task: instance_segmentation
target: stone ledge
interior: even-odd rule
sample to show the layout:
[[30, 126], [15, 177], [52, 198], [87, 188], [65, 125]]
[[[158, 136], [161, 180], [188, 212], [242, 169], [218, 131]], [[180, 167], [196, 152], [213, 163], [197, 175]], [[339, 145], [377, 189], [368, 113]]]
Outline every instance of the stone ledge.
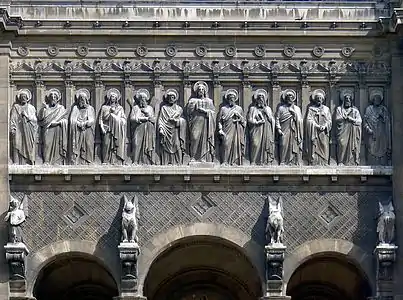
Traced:
[[341, 167], [337, 166], [319, 167], [309, 166], [295, 167], [273, 166], [261, 167], [263, 166], [248, 166], [232, 167], [216, 165], [216, 166], [197, 167], [185, 166], [124, 166], [95, 165], [85, 166], [45, 166], [9, 165], [9, 174], [12, 175], [99, 175], [146, 175], [150, 176], [155, 175], [219, 175], [236, 176], [249, 175], [262, 176], [285, 175], [332, 176], [389, 176], [393, 175], [393, 167], [381, 166], [377, 167], [367, 166]]

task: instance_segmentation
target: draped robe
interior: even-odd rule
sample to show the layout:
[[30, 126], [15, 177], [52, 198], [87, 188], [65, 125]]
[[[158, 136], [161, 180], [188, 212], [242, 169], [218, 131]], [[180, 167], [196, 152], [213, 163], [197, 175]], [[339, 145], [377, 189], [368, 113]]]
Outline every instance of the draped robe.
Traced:
[[367, 133], [365, 136], [366, 150], [366, 163], [370, 165], [387, 165], [389, 159], [387, 156], [387, 152], [391, 150], [391, 122], [390, 118], [389, 113], [386, 107], [382, 105], [378, 106], [371, 105], [366, 108], [364, 119], [364, 128], [373, 130], [373, 134], [371, 135]]
[[[232, 165], [242, 165], [245, 149], [245, 131], [246, 121], [243, 115], [243, 111], [241, 107], [237, 105], [231, 106], [222, 106], [217, 117], [218, 121], [218, 129], [223, 131], [225, 135], [221, 141], [221, 147], [222, 163]], [[240, 118], [235, 116], [236, 111], [241, 116]]]
[[[215, 149], [214, 135], [215, 131], [215, 108], [212, 99], [208, 98], [198, 99], [200, 98], [191, 98], [188, 103], [187, 112], [190, 135], [189, 139], [190, 141], [190, 153], [191, 159], [198, 161], [204, 161], [213, 162]], [[203, 112], [198, 111], [199, 107], [207, 110], [207, 114]]]
[[[283, 132], [283, 136], [280, 137], [280, 164], [293, 165], [300, 165], [302, 158], [303, 134], [303, 120], [300, 108], [298, 106], [294, 105], [289, 106], [285, 105], [281, 105], [278, 109], [276, 115], [276, 128], [281, 130]], [[294, 115], [291, 113], [292, 111]]]
[[[271, 108], [267, 106], [260, 108], [256, 106], [251, 106], [247, 116], [249, 127], [250, 151], [250, 160], [251, 164], [255, 164], [259, 165], [270, 164], [274, 161], [275, 156], [274, 149], [275, 127], [275, 120]], [[261, 124], [256, 123], [261, 120], [265, 120], [265, 123]]]
[[[19, 164], [35, 164], [36, 151], [37, 145], [37, 134], [38, 128], [36, 110], [34, 106], [28, 103], [23, 105], [16, 103], [12, 107], [10, 117], [10, 130], [16, 133], [11, 137], [12, 147], [13, 162]], [[24, 117], [22, 114], [24, 112]]]
[[103, 163], [117, 164], [123, 164], [125, 159], [126, 139], [126, 118], [123, 107], [119, 105], [114, 106], [115, 110], [113, 113], [111, 110], [112, 106], [106, 104], [102, 106], [101, 111], [99, 122], [105, 129], [105, 134], [103, 134], [102, 147], [102, 155]]
[[[336, 108], [335, 118], [336, 126], [337, 156], [338, 164], [347, 165], [358, 165], [360, 161], [361, 127], [362, 120], [359, 112], [357, 108], [352, 107], [345, 109], [342, 105]], [[349, 116], [354, 119], [356, 123], [354, 123], [344, 118]]]
[[[95, 112], [93, 107], [89, 105], [85, 108], [80, 108], [76, 105], [74, 105], [71, 112], [70, 119], [70, 146], [72, 157], [72, 162], [76, 164], [83, 163], [88, 164], [93, 162], [94, 158], [94, 148], [95, 126]], [[79, 126], [81, 124], [85, 127], [83, 131]]]
[[[153, 108], [149, 105], [143, 108], [142, 108], [137, 105], [132, 108], [130, 116], [131, 126], [131, 135], [132, 155], [132, 159], [134, 164], [153, 164], [155, 161], [154, 157], [155, 145], [155, 121], [154, 112]], [[145, 117], [147, 116], [151, 118], [145, 122], [139, 120], [140, 117]], [[144, 113], [145, 111], [147, 115]]]
[[181, 117], [183, 112], [182, 108], [176, 104], [171, 105], [162, 105], [159, 116], [158, 123], [159, 132], [161, 132], [164, 134], [160, 134], [161, 154], [161, 164], [165, 165], [170, 164], [183, 164], [183, 152], [185, 148], [186, 136], [186, 121]]
[[[67, 118], [67, 112], [64, 106], [60, 104], [57, 104], [53, 107], [43, 107], [39, 114], [39, 119], [42, 130], [43, 151], [42, 152], [44, 163], [55, 164], [64, 164], [66, 161], [68, 141], [67, 132], [67, 127], [68, 123]], [[51, 126], [51, 122], [60, 122], [60, 124], [56, 126]]]
[[[329, 161], [330, 149], [330, 132], [332, 124], [332, 118], [330, 110], [327, 106], [322, 105], [319, 107], [313, 105], [308, 107], [307, 119], [306, 124], [306, 149], [308, 161], [310, 165], [328, 165]], [[325, 130], [320, 132], [319, 126], [324, 126]]]

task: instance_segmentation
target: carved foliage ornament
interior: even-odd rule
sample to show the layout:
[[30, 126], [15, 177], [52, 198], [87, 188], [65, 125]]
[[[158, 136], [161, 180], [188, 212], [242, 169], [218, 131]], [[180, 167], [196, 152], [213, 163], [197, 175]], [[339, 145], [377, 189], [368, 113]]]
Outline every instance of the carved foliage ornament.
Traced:
[[207, 52], [207, 48], [204, 46], [199, 46], [195, 48], [195, 53], [198, 57], [202, 57], [206, 56]]
[[118, 48], [115, 46], [109, 46], [108, 48], [107, 46], [106, 53], [108, 56], [113, 57], [117, 55], [118, 53]]
[[285, 56], [289, 58], [293, 57], [295, 53], [295, 48], [292, 46], [285, 46], [283, 50], [284, 57]]
[[47, 48], [47, 52], [49, 56], [53, 57], [57, 56], [59, 52], [59, 48], [55, 46], [50, 46]]
[[170, 57], [174, 57], [177, 53], [177, 48], [174, 46], [167, 46], [165, 50], [166, 55]]
[[18, 55], [22, 56], [23, 57], [27, 56], [29, 53], [29, 49], [27, 47], [23, 46], [22, 46], [18, 48], [17, 51]]
[[79, 56], [84, 57], [88, 54], [89, 50], [87, 46], [78, 46], [76, 51]]
[[138, 46], [136, 49], [136, 54], [140, 57], [144, 57], [148, 54], [148, 50], [147, 47], [143, 46]]
[[226, 56], [229, 57], [234, 57], [236, 55], [237, 51], [236, 47], [232, 46], [228, 46], [224, 49], [226, 50], [224, 51]]

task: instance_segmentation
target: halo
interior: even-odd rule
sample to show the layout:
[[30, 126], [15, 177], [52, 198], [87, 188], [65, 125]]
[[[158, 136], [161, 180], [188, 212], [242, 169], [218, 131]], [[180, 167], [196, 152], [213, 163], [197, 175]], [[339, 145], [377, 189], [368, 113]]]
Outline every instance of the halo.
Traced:
[[383, 91], [380, 89], [374, 89], [370, 92], [369, 99], [372, 104], [373, 102], [373, 100], [375, 96], [380, 96], [383, 102], [384, 94], [383, 96]]
[[82, 94], [88, 101], [90, 98], [90, 94], [89, 90], [85, 88], [80, 88], [82, 89], [77, 90], [75, 94], [75, 97], [78, 99]]
[[225, 92], [224, 96], [226, 100], [227, 98], [230, 94], [234, 94], [236, 99], [235, 100], [236, 102], [239, 98], [238, 91], [234, 89], [229, 89]]
[[141, 94], [145, 94], [147, 99], [147, 102], [150, 98], [150, 94], [148, 90], [146, 89], [140, 89], [136, 91], [136, 97], [137, 97]]
[[49, 89], [46, 93], [47, 98], [48, 97], [51, 96], [49, 95], [53, 93], [57, 95], [57, 100], [60, 101], [61, 99], [61, 93], [58, 89], [54, 88]]
[[196, 92], [199, 86], [202, 85], [205, 87], [206, 93], [208, 93], [208, 86], [206, 82], [202, 81], [197, 81], [194, 85], [193, 87], [193, 91]]
[[17, 92], [17, 96], [19, 99], [21, 94], [26, 94], [29, 102], [32, 98], [32, 95], [30, 91], [31, 90], [25, 89], [21, 89]]
[[291, 93], [294, 97], [294, 98], [296, 102], [296, 92], [292, 89], [287, 89], [281, 92], [281, 98], [284, 102], [285, 98], [286, 95]]
[[312, 99], [314, 99], [317, 95], [321, 94], [323, 97], [324, 99], [326, 96], [326, 94], [324, 90], [320, 89], [315, 89], [312, 93]]
[[170, 94], [174, 94], [176, 100], [180, 99], [179, 98], [179, 94], [177, 90], [175, 89], [172, 88], [168, 89], [165, 93], [165, 97], [166, 97]]
[[116, 94], [119, 102], [121, 98], [121, 94], [119, 90], [115, 88], [112, 88], [108, 90], [106, 94], [107, 98], [107, 99], [111, 99], [110, 98], [112, 94]]
[[344, 101], [345, 96], [350, 95], [353, 101], [354, 97], [354, 90], [349, 88], [345, 88], [340, 91], [340, 100], [343, 101]]
[[258, 98], [256, 97], [260, 94], [263, 94], [265, 102], [266, 101], [268, 100], [268, 92], [266, 90], [262, 89], [257, 89], [254, 93], [254, 95], [253, 95], [256, 100]]

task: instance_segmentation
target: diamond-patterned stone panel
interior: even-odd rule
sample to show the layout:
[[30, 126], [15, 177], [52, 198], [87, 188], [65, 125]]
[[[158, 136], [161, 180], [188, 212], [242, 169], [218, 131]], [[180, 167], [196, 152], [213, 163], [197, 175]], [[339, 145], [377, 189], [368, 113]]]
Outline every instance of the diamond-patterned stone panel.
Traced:
[[[55, 241], [66, 239], [79, 239], [95, 241], [101, 246], [115, 248], [120, 240], [120, 231], [123, 193], [101, 192], [84, 193], [80, 192], [33, 192], [28, 195], [29, 201], [29, 215], [24, 225], [25, 240], [30, 250], [35, 251]], [[212, 192], [208, 193], [192, 192], [173, 193], [169, 192], [153, 192], [146, 194], [138, 193], [140, 213], [139, 231], [140, 245], [173, 226], [181, 224], [189, 224], [202, 221], [204, 222], [219, 223], [237, 228], [247, 234], [259, 244], [264, 245], [267, 214], [265, 196], [259, 193], [246, 193]], [[325, 193], [271, 193], [271, 197], [283, 197], [285, 221], [285, 242], [289, 251], [309, 240], [324, 238], [339, 238], [349, 240], [371, 252], [376, 240], [376, 223], [374, 219], [377, 214], [378, 201], [389, 197], [389, 193], [375, 193], [371, 192], [349, 193], [323, 192]], [[84, 216], [80, 217], [73, 227], [66, 221], [66, 217], [76, 206]], [[22, 198], [22, 193], [14, 193], [17, 197]], [[126, 193], [129, 198], [135, 193]]]

